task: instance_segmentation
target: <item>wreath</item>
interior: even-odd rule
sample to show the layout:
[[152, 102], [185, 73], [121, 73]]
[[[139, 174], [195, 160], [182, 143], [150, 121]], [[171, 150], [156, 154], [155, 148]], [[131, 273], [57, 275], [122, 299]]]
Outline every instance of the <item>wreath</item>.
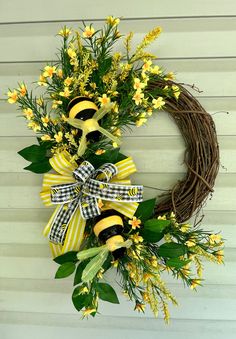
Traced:
[[[92, 24], [73, 31], [65, 26], [58, 34], [62, 40], [57, 62], [45, 66], [38, 80], [37, 97], [29, 90], [25, 83], [20, 83], [17, 89], [8, 90], [8, 102], [17, 104], [26, 120], [28, 127], [38, 134], [38, 143], [25, 148], [18, 153], [31, 163], [24, 169], [37, 173], [44, 173], [41, 197], [46, 206], [57, 205], [43, 232], [48, 238], [54, 261], [60, 265], [54, 278], [64, 278], [74, 274], [73, 304], [83, 317], [94, 316], [99, 312], [99, 299], [113, 303], [120, 303], [115, 290], [107, 281], [106, 272], [112, 268], [116, 268], [118, 283], [126, 297], [134, 302], [134, 309], [143, 312], [148, 304], [156, 317], [161, 309], [165, 320], [169, 320], [168, 303], [178, 304], [176, 300], [165, 284], [163, 277], [166, 272], [193, 289], [202, 284], [203, 260], [207, 259], [216, 263], [223, 263], [223, 241], [220, 235], [200, 229], [199, 222], [192, 226], [186, 221], [193, 215], [199, 213], [209, 193], [212, 192], [219, 165], [219, 151], [214, 123], [211, 117], [185, 87], [175, 81], [173, 72], [166, 72], [154, 62], [155, 56], [145, 50], [161, 34], [161, 27], [156, 27], [147, 34], [136, 48], [132, 45], [133, 32], [122, 38], [118, 29], [119, 19], [111, 16], [106, 18], [104, 27], [96, 31]], [[132, 157], [122, 154], [120, 150], [122, 132], [133, 125], [138, 127], [147, 122], [148, 118], [160, 109], [169, 113], [179, 127], [186, 145], [184, 160], [187, 170], [185, 178], [177, 183], [165, 196], [143, 201], [143, 186], [131, 184], [129, 176], [137, 170]], [[114, 52], [113, 45], [123, 39], [123, 52]]]

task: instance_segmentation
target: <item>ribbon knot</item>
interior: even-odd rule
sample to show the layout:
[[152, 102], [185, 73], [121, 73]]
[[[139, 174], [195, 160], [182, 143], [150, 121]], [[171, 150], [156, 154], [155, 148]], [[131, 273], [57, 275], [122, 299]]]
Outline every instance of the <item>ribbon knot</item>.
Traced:
[[109, 163], [104, 164], [96, 170], [90, 162], [84, 161], [80, 166], [73, 171], [73, 176], [76, 181], [72, 183], [60, 184], [51, 186], [51, 202], [54, 204], [62, 204], [55, 217], [54, 218], [49, 234], [50, 241], [56, 244], [63, 244], [65, 237], [67, 227], [75, 211], [79, 208], [82, 218], [86, 220], [87, 219], [93, 218], [101, 214], [98, 202], [99, 199], [115, 202], [129, 202], [129, 203], [142, 201], [143, 186], [135, 185], [123, 185], [109, 182], [118, 172], [116, 165]]

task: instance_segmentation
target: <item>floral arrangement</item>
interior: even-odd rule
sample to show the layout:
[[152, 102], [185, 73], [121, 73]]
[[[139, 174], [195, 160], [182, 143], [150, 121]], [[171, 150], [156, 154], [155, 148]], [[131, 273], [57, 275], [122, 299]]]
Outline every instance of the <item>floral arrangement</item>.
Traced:
[[[118, 30], [119, 18], [107, 17], [104, 28], [96, 30], [92, 24], [75, 31], [65, 27], [57, 34], [63, 39], [56, 64], [47, 64], [42, 71], [38, 81], [39, 93], [36, 97], [27, 87], [25, 83], [21, 83], [17, 89], [9, 90], [7, 99], [10, 104], [16, 103], [26, 120], [28, 127], [38, 134], [38, 143], [22, 150], [18, 153], [31, 163], [24, 169], [37, 173], [45, 173], [41, 195], [46, 206], [57, 205], [43, 233], [48, 237], [54, 260], [59, 266], [55, 278], [64, 278], [74, 274], [74, 288], [72, 299], [75, 308], [85, 316], [95, 316], [99, 309], [99, 299], [115, 303], [119, 302], [115, 289], [107, 282], [105, 273], [112, 268], [116, 269], [122, 292], [133, 302], [135, 310], [144, 312], [148, 304], [156, 317], [161, 309], [165, 320], [169, 320], [168, 303], [178, 304], [176, 299], [168, 289], [162, 277], [165, 271], [192, 289], [202, 284], [203, 259], [223, 264], [223, 242], [221, 235], [207, 232], [199, 227], [194, 227], [186, 222], [180, 222], [173, 211], [169, 210], [158, 215], [155, 210], [156, 199], [143, 201], [143, 187], [139, 185], [132, 185], [129, 176], [137, 170], [132, 158], [120, 153], [121, 137], [123, 131], [133, 125], [138, 127], [147, 122], [148, 118], [159, 110], [165, 110], [170, 100], [177, 103], [181, 95], [181, 87], [173, 81], [174, 77], [172, 72], [167, 73], [154, 62], [155, 56], [145, 50], [161, 34], [161, 28], [157, 27], [148, 33], [136, 48], [132, 47], [133, 32], [123, 38]], [[123, 42], [123, 52], [114, 52], [113, 48], [118, 40]], [[165, 85], [154, 86], [160, 82]]]

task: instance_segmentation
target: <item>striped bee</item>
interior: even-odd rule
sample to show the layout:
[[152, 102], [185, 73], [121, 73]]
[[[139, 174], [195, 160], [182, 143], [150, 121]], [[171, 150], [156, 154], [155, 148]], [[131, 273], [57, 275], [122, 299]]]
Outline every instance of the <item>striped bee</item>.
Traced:
[[60, 192], [59, 188], [53, 188], [51, 191], [53, 195], [55, 195], [59, 193], [60, 193]]
[[76, 193], [80, 193], [81, 189], [80, 186], [76, 186], [74, 189], [75, 194]]
[[133, 196], [137, 195], [138, 191], [138, 188], [136, 187], [129, 189], [128, 194], [129, 196]]

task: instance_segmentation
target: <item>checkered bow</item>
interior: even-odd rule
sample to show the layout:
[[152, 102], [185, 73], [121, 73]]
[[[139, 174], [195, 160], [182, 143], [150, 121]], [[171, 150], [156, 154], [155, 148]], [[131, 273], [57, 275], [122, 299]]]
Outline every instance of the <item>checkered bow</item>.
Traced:
[[58, 244], [63, 244], [65, 237], [67, 227], [76, 209], [79, 208], [83, 219], [89, 219], [95, 217], [101, 213], [98, 203], [98, 199], [116, 202], [142, 202], [143, 186], [135, 185], [122, 185], [108, 182], [118, 173], [117, 167], [111, 163], [106, 163], [96, 170], [90, 162], [84, 161], [80, 166], [73, 171], [73, 175], [76, 181], [71, 183], [56, 185], [51, 186], [51, 202], [54, 204], [62, 204], [62, 205], [55, 217], [49, 233], [49, 238], [51, 242]]

